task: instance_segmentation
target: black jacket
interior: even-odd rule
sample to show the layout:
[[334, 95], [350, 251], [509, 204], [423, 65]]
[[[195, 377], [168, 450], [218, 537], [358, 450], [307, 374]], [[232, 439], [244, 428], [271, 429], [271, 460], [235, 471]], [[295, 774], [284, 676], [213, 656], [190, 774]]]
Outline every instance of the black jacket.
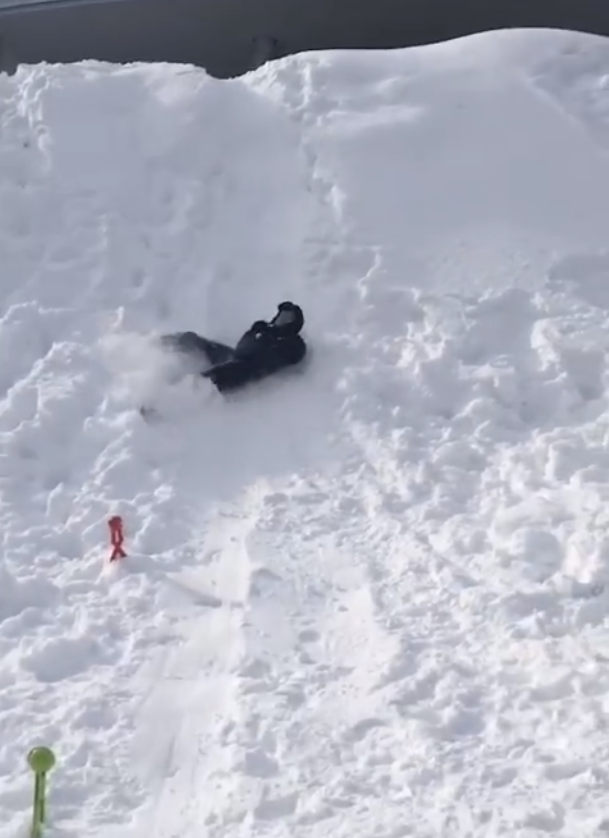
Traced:
[[247, 384], [264, 378], [284, 368], [300, 363], [305, 357], [307, 350], [305, 342], [298, 333], [289, 333], [266, 321], [257, 321], [243, 335], [235, 348], [233, 357], [227, 361], [213, 366], [201, 374], [213, 382], [217, 389], [223, 392], [235, 389]]

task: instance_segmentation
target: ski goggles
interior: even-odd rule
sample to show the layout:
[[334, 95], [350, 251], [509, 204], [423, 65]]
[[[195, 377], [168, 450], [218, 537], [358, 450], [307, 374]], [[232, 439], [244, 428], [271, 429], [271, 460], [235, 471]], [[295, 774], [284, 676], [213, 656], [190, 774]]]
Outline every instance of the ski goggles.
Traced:
[[282, 327], [294, 324], [296, 321], [296, 315], [294, 311], [290, 309], [282, 309], [273, 319], [273, 324], [277, 326]]

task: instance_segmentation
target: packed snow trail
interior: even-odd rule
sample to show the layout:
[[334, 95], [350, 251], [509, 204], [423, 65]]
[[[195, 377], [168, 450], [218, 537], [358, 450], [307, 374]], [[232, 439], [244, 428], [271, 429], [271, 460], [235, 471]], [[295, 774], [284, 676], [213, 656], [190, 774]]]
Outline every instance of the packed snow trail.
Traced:
[[[609, 206], [609, 45], [601, 39], [550, 32], [510, 32], [398, 52], [310, 54], [275, 62], [240, 80], [218, 81], [187, 67], [34, 67], [0, 79], [0, 517], [4, 546], [0, 571], [0, 838], [25, 838], [31, 790], [24, 757], [32, 744], [50, 744], [59, 758], [51, 780], [48, 838], [238, 838], [339, 838], [596, 836], [606, 830], [608, 722], [607, 549], [609, 262], [606, 235]], [[133, 408], [144, 390], [158, 387], [164, 373], [143, 336], [187, 328], [227, 341], [290, 297], [304, 306], [312, 355], [304, 370], [224, 400], [204, 385], [165, 392], [169, 421], [148, 426]], [[107, 518], [123, 515], [129, 556], [120, 566], [108, 567]]]

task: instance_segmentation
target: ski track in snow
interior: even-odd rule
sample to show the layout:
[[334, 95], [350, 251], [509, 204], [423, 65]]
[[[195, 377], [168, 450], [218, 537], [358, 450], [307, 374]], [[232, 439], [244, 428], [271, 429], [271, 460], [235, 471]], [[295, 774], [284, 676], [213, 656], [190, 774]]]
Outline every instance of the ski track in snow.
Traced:
[[[0, 519], [4, 544], [0, 593], [0, 838], [24, 838], [31, 788], [24, 757], [34, 743], [50, 744], [59, 754], [50, 792], [50, 838], [274, 837], [597, 836], [609, 828], [606, 810], [609, 685], [607, 677], [607, 421], [609, 117], [604, 101], [609, 73], [609, 48], [604, 40], [564, 33], [530, 32], [486, 35], [435, 47], [387, 53], [310, 54], [275, 62], [240, 80], [221, 83], [185, 67], [29, 67], [0, 80], [0, 357]], [[129, 406], [163, 374], [153, 356], [142, 374], [143, 334], [190, 328], [227, 341], [288, 297], [303, 304], [313, 353], [303, 372], [224, 400], [202, 386], [164, 394], [169, 420], [147, 426]], [[124, 517], [129, 559], [108, 567], [107, 518]]]

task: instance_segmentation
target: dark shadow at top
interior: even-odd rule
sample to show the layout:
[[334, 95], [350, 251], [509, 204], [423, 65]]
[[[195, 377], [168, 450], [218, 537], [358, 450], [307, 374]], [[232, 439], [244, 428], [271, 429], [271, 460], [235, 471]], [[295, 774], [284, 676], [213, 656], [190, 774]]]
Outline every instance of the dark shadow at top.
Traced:
[[214, 77], [236, 76], [272, 58], [310, 50], [354, 48], [393, 48], [434, 43], [488, 30], [516, 28], [558, 28], [609, 36], [609, 4], [600, 0], [412, 0], [209, 0], [51, 0], [8, 8], [0, 8], [1, 67], [10, 71], [19, 63], [68, 62], [91, 59], [115, 62], [150, 61], [186, 63], [205, 67]]

